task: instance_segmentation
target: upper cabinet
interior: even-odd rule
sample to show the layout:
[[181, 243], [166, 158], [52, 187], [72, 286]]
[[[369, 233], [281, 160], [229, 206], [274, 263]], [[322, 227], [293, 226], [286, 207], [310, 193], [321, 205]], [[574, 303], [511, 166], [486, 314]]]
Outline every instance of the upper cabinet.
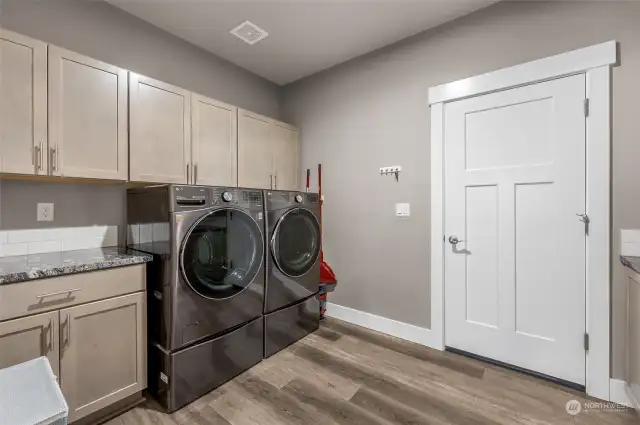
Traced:
[[237, 108], [233, 106], [204, 97], [196, 94], [192, 94], [191, 124], [192, 130], [192, 163], [193, 173], [192, 184], [201, 185], [237, 186]]
[[111, 65], [53, 46], [49, 46], [48, 72], [49, 108], [49, 161], [51, 174], [58, 176], [126, 180], [128, 176], [127, 105], [127, 71]]
[[285, 123], [274, 121], [272, 126], [271, 137], [273, 156], [273, 174], [274, 176], [273, 189], [295, 191], [300, 190], [299, 183], [299, 176], [300, 172], [299, 167], [299, 133], [297, 129]]
[[130, 112], [130, 180], [135, 181], [185, 184], [192, 182], [190, 138], [190, 91], [130, 72], [129, 82]]
[[238, 110], [238, 186], [284, 190], [300, 190], [299, 183], [299, 133], [297, 129], [284, 123], [244, 110]]
[[115, 180], [129, 180], [139, 182], [217, 186], [236, 186], [267, 189], [300, 190], [299, 131], [289, 125], [120, 68], [94, 59], [5, 30], [0, 30], [0, 173]]
[[47, 45], [44, 43], [0, 28], [0, 173], [36, 174], [47, 175], [46, 151], [47, 147]]
[[245, 110], [238, 110], [238, 185], [241, 187], [271, 189], [273, 181], [273, 162], [270, 138], [271, 124], [271, 119]]

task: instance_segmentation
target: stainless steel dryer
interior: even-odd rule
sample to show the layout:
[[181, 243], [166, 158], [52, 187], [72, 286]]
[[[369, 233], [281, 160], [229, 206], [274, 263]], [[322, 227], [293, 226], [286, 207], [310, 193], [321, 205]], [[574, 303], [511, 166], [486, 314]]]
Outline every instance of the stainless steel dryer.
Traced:
[[149, 350], [149, 389], [168, 411], [174, 411], [215, 388], [260, 361], [263, 353], [263, 300], [265, 283], [263, 198], [261, 190], [171, 185], [127, 190], [129, 247], [153, 254], [155, 260], [147, 266]]
[[319, 290], [321, 237], [318, 218], [319, 210], [318, 194], [311, 193], [265, 190], [265, 207], [267, 218], [267, 277], [265, 295], [265, 358], [270, 356], [318, 328], [319, 324], [319, 302], [316, 296]]

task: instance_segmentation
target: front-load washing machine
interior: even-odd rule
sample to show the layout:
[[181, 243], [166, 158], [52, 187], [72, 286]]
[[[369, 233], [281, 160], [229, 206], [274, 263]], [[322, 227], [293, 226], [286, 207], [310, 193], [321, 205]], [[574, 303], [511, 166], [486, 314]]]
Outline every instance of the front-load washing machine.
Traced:
[[260, 361], [263, 354], [263, 299], [265, 285], [263, 195], [260, 190], [176, 185], [163, 185], [129, 190], [127, 194], [128, 247], [153, 254], [154, 260], [147, 267], [149, 356], [148, 369], [149, 390], [168, 411], [174, 411], [210, 391]]
[[269, 190], [264, 193], [265, 199], [267, 247], [267, 276], [264, 307], [265, 345], [265, 357], [269, 357], [280, 350], [317, 329], [319, 325], [319, 301], [316, 296], [319, 290], [321, 238], [319, 220], [319, 194], [298, 192]]

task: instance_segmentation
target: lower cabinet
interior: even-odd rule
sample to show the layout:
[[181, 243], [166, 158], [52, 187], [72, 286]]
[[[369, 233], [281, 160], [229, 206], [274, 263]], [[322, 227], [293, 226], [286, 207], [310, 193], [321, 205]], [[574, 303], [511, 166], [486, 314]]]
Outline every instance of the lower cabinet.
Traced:
[[128, 295], [60, 310], [60, 342], [61, 346], [60, 377], [62, 391], [69, 406], [69, 418], [70, 422], [97, 411], [146, 388], [146, 324], [145, 297], [142, 292]]
[[55, 374], [59, 377], [59, 355], [58, 332], [59, 316], [58, 311], [51, 312], [17, 319], [0, 322], [0, 369], [22, 363], [40, 357], [47, 357]]
[[145, 292], [134, 293], [31, 316], [0, 322], [0, 368], [8, 367], [43, 356], [47, 357], [58, 379], [69, 408], [69, 422], [75, 421], [145, 389], [147, 379], [146, 372], [146, 299]]

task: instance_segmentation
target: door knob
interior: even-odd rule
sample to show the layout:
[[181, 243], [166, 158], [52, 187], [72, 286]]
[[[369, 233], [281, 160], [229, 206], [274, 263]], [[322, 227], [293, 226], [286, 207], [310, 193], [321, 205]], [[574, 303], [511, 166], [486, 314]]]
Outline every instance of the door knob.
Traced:
[[464, 242], [464, 240], [459, 240], [457, 236], [453, 235], [451, 235], [448, 239], [449, 243], [453, 245], [456, 245], [461, 242]]

